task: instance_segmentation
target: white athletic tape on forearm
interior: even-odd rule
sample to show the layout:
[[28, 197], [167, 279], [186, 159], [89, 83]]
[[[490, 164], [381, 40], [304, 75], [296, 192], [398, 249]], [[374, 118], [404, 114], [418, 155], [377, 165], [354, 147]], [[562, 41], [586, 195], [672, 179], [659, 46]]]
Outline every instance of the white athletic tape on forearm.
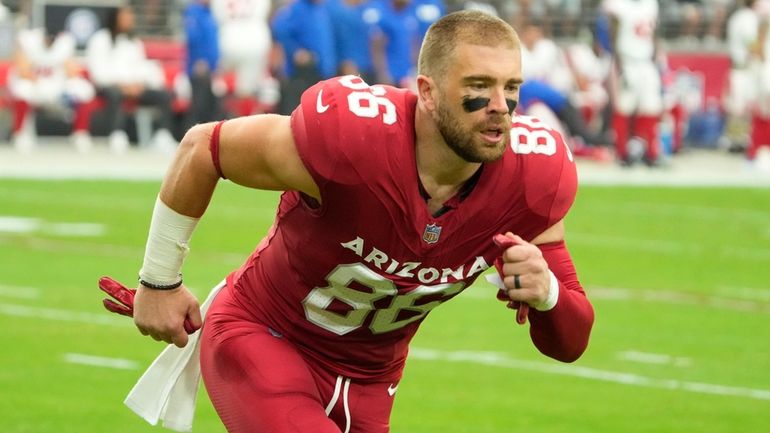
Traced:
[[532, 307], [539, 311], [548, 311], [554, 308], [558, 300], [559, 290], [559, 282], [555, 275], [549, 270], [550, 280], [548, 297], [541, 303], [537, 305], [533, 305]]
[[180, 281], [182, 264], [189, 250], [188, 243], [197, 224], [199, 219], [180, 214], [166, 206], [158, 196], [154, 208], [142, 267], [139, 273], [140, 280], [156, 285], [170, 285]]

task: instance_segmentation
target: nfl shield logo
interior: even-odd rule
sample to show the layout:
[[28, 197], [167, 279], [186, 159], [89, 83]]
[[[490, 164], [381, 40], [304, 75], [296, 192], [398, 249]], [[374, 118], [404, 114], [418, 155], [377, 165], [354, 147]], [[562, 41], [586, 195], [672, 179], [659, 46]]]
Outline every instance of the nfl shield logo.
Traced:
[[442, 228], [434, 224], [426, 225], [423, 235], [423, 239], [426, 243], [431, 244], [436, 243], [439, 239]]

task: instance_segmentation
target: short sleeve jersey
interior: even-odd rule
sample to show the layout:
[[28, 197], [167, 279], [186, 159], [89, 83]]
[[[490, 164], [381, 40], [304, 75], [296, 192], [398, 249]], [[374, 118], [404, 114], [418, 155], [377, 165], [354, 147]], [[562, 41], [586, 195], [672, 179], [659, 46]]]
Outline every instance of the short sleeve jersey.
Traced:
[[354, 75], [325, 80], [307, 90], [290, 120], [298, 153], [320, 190], [321, 204], [296, 192], [283, 193], [274, 226], [265, 241], [232, 279], [260, 320], [297, 345], [304, 354], [337, 373], [364, 380], [398, 380], [412, 336], [429, 311], [466, 289], [501, 253], [492, 241], [493, 235], [510, 231], [530, 240], [563, 218], [573, 201], [576, 190], [576, 171], [570, 152], [557, 133], [534, 117], [515, 116], [511, 143], [500, 160], [484, 164], [474, 188], [462, 201], [457, 196], [444, 203], [449, 210], [438, 217], [432, 215], [421, 193], [415, 158], [415, 94], [388, 86], [369, 86]]

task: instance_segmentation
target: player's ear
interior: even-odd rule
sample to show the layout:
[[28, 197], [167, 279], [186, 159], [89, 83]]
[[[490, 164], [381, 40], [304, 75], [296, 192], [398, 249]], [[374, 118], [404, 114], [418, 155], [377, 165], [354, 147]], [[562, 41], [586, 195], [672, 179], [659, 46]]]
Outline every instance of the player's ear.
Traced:
[[437, 89], [435, 81], [430, 77], [423, 75], [417, 75], [417, 89], [418, 97], [428, 111], [434, 111], [436, 108], [436, 103]]

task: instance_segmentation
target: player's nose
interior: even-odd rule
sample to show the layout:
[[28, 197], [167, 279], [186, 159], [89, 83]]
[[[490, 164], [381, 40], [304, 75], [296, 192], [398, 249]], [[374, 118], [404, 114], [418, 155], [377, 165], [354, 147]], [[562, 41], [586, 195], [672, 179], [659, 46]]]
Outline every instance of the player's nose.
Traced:
[[505, 96], [505, 92], [503, 88], [494, 88], [490, 97], [490, 101], [487, 107], [489, 112], [507, 114], [509, 110]]

